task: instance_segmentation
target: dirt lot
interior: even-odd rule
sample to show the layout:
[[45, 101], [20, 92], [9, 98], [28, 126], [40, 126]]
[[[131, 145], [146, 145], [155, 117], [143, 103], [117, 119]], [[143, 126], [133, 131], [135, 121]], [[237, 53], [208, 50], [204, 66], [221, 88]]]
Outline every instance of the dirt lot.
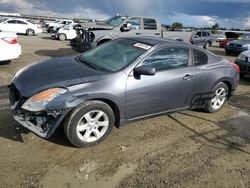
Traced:
[[[19, 36], [18, 40], [24, 51], [20, 58], [9, 63], [0, 63], [0, 152], [0, 187], [6, 188], [29, 187], [51, 187], [55, 188], [74, 187], [102, 187], [106, 188], [117, 187], [136, 187], [140, 188], [155, 187], [250, 187], [250, 115], [250, 77], [242, 80], [236, 94], [221, 112], [214, 114], [209, 114], [197, 111], [187, 111], [168, 115], [132, 124], [118, 130], [114, 129], [109, 137], [102, 143], [94, 147], [83, 149], [74, 148], [66, 139], [62, 129], [57, 130], [54, 136], [49, 140], [42, 139], [13, 122], [9, 108], [7, 87], [14, 73], [21, 68], [29, 64], [56, 57], [74, 54], [66, 42], [50, 40], [48, 33], [33, 37]], [[216, 46], [209, 49], [219, 55], [224, 55], [224, 50]], [[236, 57], [226, 57], [233, 61]]]

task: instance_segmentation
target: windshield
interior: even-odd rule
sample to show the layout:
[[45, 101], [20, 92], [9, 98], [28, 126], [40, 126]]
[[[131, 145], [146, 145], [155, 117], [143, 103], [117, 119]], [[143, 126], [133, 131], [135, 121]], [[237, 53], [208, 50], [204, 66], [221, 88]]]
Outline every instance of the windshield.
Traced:
[[236, 39], [241, 40], [250, 40], [250, 33], [243, 33], [238, 35], [240, 36]]
[[120, 25], [125, 19], [124, 17], [120, 16], [115, 16], [111, 18], [104, 22], [108, 25], [113, 26], [115, 27]]
[[7, 18], [1, 18], [0, 21], [0, 23], [5, 21], [9, 19]]
[[146, 51], [147, 50], [141, 46], [147, 46], [136, 41], [127, 39], [119, 39], [114, 41], [106, 43], [85, 53], [81, 56], [80, 55], [80, 60], [81, 62], [85, 62], [91, 66], [92, 67], [94, 67], [98, 69], [103, 69], [107, 71], [114, 72], [115, 72], [122, 69], [128, 65], [138, 57]]

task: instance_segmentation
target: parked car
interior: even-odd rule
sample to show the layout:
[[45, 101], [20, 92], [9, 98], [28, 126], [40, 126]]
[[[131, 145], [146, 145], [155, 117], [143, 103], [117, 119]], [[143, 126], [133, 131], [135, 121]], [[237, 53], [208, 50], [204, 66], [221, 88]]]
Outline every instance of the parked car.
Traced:
[[225, 45], [225, 49], [226, 55], [231, 55], [231, 54], [235, 55], [239, 55], [241, 52], [245, 51], [250, 50], [250, 33], [240, 33], [237, 38], [238, 39], [230, 41]]
[[222, 108], [228, 98], [234, 93], [239, 81], [239, 67], [205, 50], [183, 42], [153, 37], [128, 37], [119, 38], [103, 44], [80, 55], [72, 56], [49, 60], [45, 62], [32, 65], [17, 72], [10, 87], [10, 102], [14, 111], [14, 119], [28, 129], [40, 136], [46, 138], [50, 137], [59, 126], [63, 123], [65, 133], [72, 144], [78, 147], [92, 146], [104, 140], [112, 129], [113, 125], [119, 127], [131, 122], [150, 117], [176, 111], [201, 108], [208, 112], [217, 112]]
[[71, 24], [74, 23], [72, 20], [58, 20], [58, 21], [50, 23], [47, 25], [47, 29], [46, 29], [48, 33], [50, 33], [54, 31], [57, 31], [57, 29], [64, 26], [65, 25]]
[[17, 35], [14, 33], [12, 33], [0, 31], [0, 61], [5, 61], [14, 59], [18, 58], [21, 54], [21, 47], [17, 42]]
[[13, 32], [21, 34], [27, 34], [29, 36], [42, 32], [42, 29], [38, 27], [38, 25], [33, 24], [24, 19], [8, 18], [9, 19], [5, 19], [1, 22], [0, 23], [0, 30], [5, 31]]
[[212, 46], [213, 41], [213, 37], [210, 31], [196, 31], [192, 33], [190, 37], [190, 43], [195, 45], [197, 46], [201, 46], [205, 49], [207, 49]]
[[225, 39], [221, 39], [219, 42], [219, 46], [222, 48], [224, 48], [226, 44], [233, 40], [237, 39], [238, 38], [240, 34], [238, 32], [234, 32], [230, 31], [231, 32], [225, 32], [226, 39], [225, 37]]
[[77, 31], [78, 35], [75, 39], [71, 40], [71, 47], [76, 51], [83, 52], [96, 46], [119, 37], [130, 36], [152, 36], [161, 37], [161, 24], [157, 19], [148, 17], [131, 17], [125, 16], [117, 15], [104, 22], [84, 23], [81, 28]]
[[216, 42], [220, 42], [222, 40], [226, 39], [226, 37], [225, 32], [219, 32], [219, 33], [214, 35], [214, 38]]
[[250, 50], [246, 51], [245, 51], [240, 54], [236, 59], [235, 62], [240, 68], [240, 76], [243, 78], [246, 74], [250, 74]]
[[66, 25], [61, 28], [56, 32], [51, 33], [51, 37], [55, 39], [64, 40], [69, 40], [73, 39], [77, 37], [77, 32], [75, 28], [77, 27], [81, 27], [81, 25], [76, 23], [74, 23], [72, 24]]

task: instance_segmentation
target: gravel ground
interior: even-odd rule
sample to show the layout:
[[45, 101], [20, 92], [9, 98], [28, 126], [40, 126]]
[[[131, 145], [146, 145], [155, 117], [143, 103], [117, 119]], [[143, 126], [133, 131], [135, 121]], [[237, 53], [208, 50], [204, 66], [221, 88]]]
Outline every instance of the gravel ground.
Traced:
[[[198, 111], [188, 111], [171, 114], [131, 124], [120, 129], [113, 129], [112, 133], [105, 141], [94, 147], [82, 149], [77, 149], [70, 144], [65, 137], [62, 129], [58, 129], [51, 139], [45, 140], [37, 136], [13, 122], [9, 107], [7, 86], [15, 72], [26, 65], [57, 57], [75, 54], [68, 45], [67, 41], [62, 42], [50, 39], [48, 34], [44, 33], [38, 36], [30, 37], [19, 35], [18, 40], [22, 46], [23, 52], [20, 58], [11, 62], [0, 62], [0, 160], [0, 187], [6, 188], [29, 187], [62, 187], [108, 187], [139, 187], [226, 187], [250, 187], [250, 115], [250, 77], [241, 81], [235, 96], [230, 101], [219, 113], [209, 114]], [[209, 49], [218, 55], [225, 56], [224, 50], [216, 45]], [[169, 36], [178, 36], [180, 33], [164, 33]], [[234, 61], [235, 57], [226, 56], [230, 61]], [[181, 33], [184, 37], [188, 37], [186, 33]]]

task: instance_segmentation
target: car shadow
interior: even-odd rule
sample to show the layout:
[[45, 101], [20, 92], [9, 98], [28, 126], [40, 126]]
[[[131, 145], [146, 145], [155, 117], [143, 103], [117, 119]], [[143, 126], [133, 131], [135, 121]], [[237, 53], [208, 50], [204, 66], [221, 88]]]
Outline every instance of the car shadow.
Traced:
[[47, 40], [57, 40], [52, 38], [53, 37], [47, 36], [40, 36], [40, 38]]
[[[208, 50], [215, 54], [219, 56], [226, 56], [226, 55], [225, 51], [223, 51], [220, 49], [216, 50], [218, 49], [214, 49], [217, 47], [213, 47], [213, 49], [210, 49]], [[218, 46], [218, 48], [219, 48], [219, 47]]]
[[[11, 140], [15, 142], [19, 142], [23, 143], [24, 142], [23, 135], [29, 134], [33, 134], [33, 133], [19, 124], [13, 120], [12, 113], [10, 107], [8, 96], [8, 87], [6, 86], [0, 86], [0, 137]], [[67, 147], [74, 147], [68, 140], [66, 137], [62, 128], [58, 128], [52, 136], [52, 137], [46, 140], [49, 142]]]
[[77, 54], [79, 54], [72, 49], [70, 48], [60, 48], [56, 50], [39, 50], [34, 53], [41, 56], [47, 56], [53, 58], [57, 57], [68, 56]]
[[[218, 128], [216, 129], [201, 132], [194, 129], [186, 123], [171, 115], [171, 114], [167, 116], [176, 122], [181, 126], [190, 131], [194, 134], [188, 138], [196, 141], [197, 142], [206, 142], [211, 144], [210, 146], [215, 148], [219, 145], [223, 146], [224, 147], [229, 150], [236, 150], [250, 155], [250, 152], [244, 150], [245, 145], [250, 143], [250, 129], [249, 126], [250, 116], [247, 116], [243, 119], [240, 117], [224, 121], [218, 122], [212, 121], [205, 118], [184, 112], [179, 112], [179, 114], [193, 118], [202, 120], [207, 122], [212, 123], [218, 126]], [[241, 125], [239, 128], [236, 126], [239, 122]], [[234, 137], [238, 137], [241, 139], [231, 139]], [[226, 130], [226, 132], [222, 134], [222, 130]], [[248, 132], [244, 131], [245, 130], [249, 130]], [[248, 129], [244, 128], [248, 127]], [[219, 134], [214, 134], [217, 133]]]
[[0, 65], [7, 65], [11, 63], [11, 60], [6, 60], [8, 61], [0, 61]]

